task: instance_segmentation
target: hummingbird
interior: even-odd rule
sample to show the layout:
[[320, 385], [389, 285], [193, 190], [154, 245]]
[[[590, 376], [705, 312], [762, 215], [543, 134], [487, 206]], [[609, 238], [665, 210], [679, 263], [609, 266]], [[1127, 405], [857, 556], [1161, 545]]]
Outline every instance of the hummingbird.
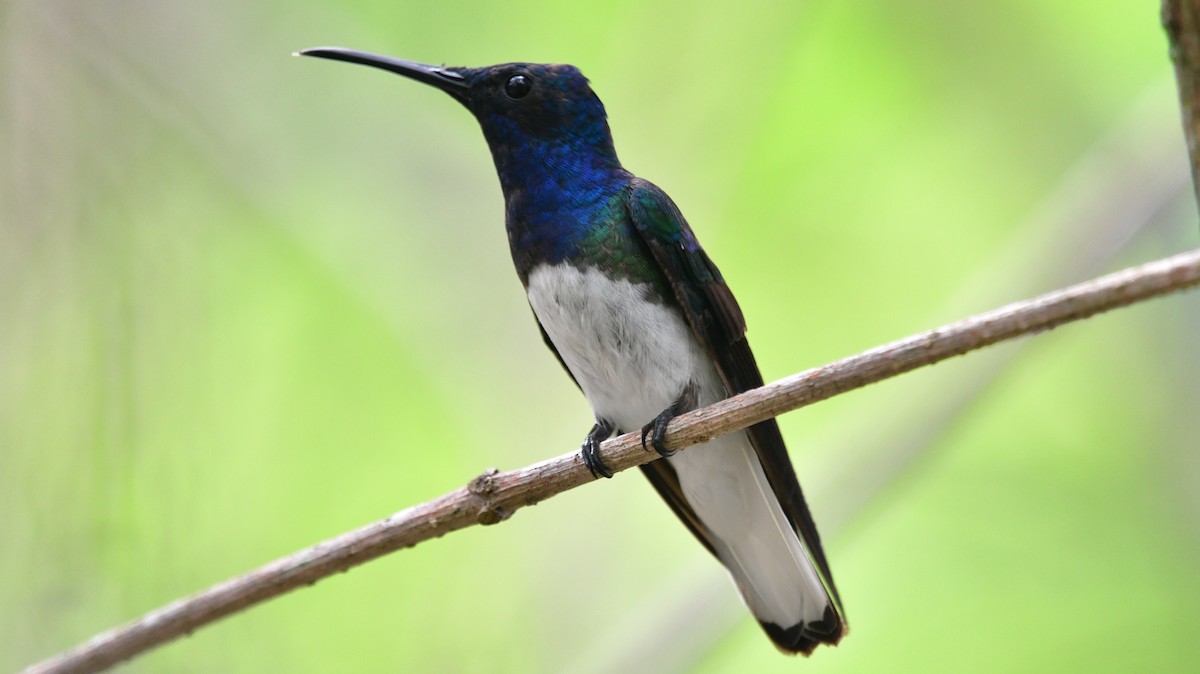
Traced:
[[506, 227], [512, 258], [545, 342], [582, 391], [594, 413], [594, 424], [581, 445], [581, 460], [597, 479], [614, 474], [600, 456], [600, 443], [616, 434], [640, 431], [642, 445], [664, 457], [640, 468], [688, 530], [725, 566], [748, 609], [781, 652], [809, 654], [820, 644], [837, 644], [846, 630], [844, 612], [816, 528], [774, 418], [673, 455], [664, 444], [668, 422], [678, 415], [764, 384], [745, 334], [747, 325], [736, 299], [673, 201], [657, 186], [630, 173], [618, 160], [603, 104], [577, 67], [557, 64], [509, 63], [478, 68], [434, 66], [346, 48], [320, 47], [296, 54], [365, 65], [395, 73], [441, 90], [466, 107], [478, 121], [491, 151], [505, 200]]

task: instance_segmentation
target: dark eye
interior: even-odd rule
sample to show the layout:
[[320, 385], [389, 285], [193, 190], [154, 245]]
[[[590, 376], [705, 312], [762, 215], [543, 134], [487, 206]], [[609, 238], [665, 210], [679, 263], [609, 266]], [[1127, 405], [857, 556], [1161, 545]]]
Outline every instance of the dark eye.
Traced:
[[532, 83], [530, 79], [523, 75], [515, 75], [509, 79], [505, 85], [505, 92], [508, 97], [512, 99], [518, 99], [522, 98], [528, 94], [532, 87]]

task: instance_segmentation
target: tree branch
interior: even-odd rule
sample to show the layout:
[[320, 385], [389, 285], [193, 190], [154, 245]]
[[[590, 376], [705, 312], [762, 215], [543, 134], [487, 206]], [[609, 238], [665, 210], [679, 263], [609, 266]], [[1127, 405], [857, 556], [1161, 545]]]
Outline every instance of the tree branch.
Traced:
[[1198, 202], [1200, 198], [1200, 155], [1196, 144], [1200, 136], [1200, 117], [1196, 116], [1200, 108], [1200, 0], [1162, 0], [1162, 22], [1169, 38], [1171, 58], [1174, 64], [1180, 97], [1183, 125], [1192, 167], [1193, 183]]
[[[488, 471], [463, 488], [293, 554], [151, 612], [141, 618], [97, 636], [78, 647], [27, 668], [26, 672], [89, 672], [102, 670], [247, 607], [392, 552], [476, 524], [495, 524], [511, 516], [516, 510], [594, 480], [576, 451], [511, 472]], [[1200, 253], [1199, 249], [1128, 269], [966, 319], [794, 375], [676, 418], [669, 426], [666, 447], [679, 450], [854, 389], [999, 342], [1048, 329], [1115, 308], [1200, 285]], [[627, 434], [602, 444], [603, 461], [616, 472], [654, 460], [658, 455], [642, 449], [638, 434]]]

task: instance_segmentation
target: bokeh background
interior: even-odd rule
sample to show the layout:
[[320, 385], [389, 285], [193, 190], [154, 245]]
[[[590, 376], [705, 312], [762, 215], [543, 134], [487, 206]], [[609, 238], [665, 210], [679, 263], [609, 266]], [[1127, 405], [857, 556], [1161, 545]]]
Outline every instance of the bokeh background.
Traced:
[[[1016, 299], [1198, 245], [1199, 233], [1158, 4], [1142, 0], [807, 2], [230, 2], [7, 0], [0, 20], [0, 670], [15, 669], [170, 600], [461, 485], [488, 467], [513, 468], [576, 448], [592, 422], [585, 402], [542, 344], [508, 257], [499, 187], [475, 121], [444, 94], [375, 70], [289, 56], [297, 48], [335, 43], [435, 63], [478, 65], [515, 60], [576, 63], [605, 100], [624, 164], [672, 193], [739, 297], [768, 381]], [[725, 576], [634, 471], [525, 510], [501, 526], [471, 529], [388, 557], [204, 629], [126, 666], [134, 672], [528, 672], [1197, 671], [1200, 667], [1200, 296], [1193, 292], [1116, 312], [847, 395], [780, 419], [847, 602], [852, 634], [804, 663], [778, 655], [743, 610]]]

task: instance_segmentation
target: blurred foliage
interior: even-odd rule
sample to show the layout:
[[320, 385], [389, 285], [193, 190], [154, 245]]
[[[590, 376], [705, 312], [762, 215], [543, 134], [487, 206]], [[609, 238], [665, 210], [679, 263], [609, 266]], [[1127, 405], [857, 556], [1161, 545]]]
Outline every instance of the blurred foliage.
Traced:
[[[211, 583], [461, 485], [488, 466], [512, 468], [576, 447], [592, 421], [585, 403], [542, 345], [508, 258], [499, 190], [483, 140], [469, 115], [441, 94], [374, 70], [289, 57], [294, 49], [334, 43], [432, 62], [558, 61], [579, 64], [606, 102], [623, 162], [673, 195], [740, 297], [768, 380], [968, 314], [1198, 243], [1173, 84], [1155, 4], [1133, 0], [840, 2], [336, 3], [8, 0], [0, 9], [0, 550], [0, 669], [11, 670]], [[1195, 671], [1200, 668], [1200, 419], [1200, 298], [1195, 293], [1126, 309], [833, 400], [781, 419], [845, 598], [853, 631], [841, 645], [800, 663], [778, 655], [740, 607], [721, 571], [634, 472], [563, 496], [493, 528], [476, 528], [398, 554], [236, 616], [134, 662], [129, 672], [501, 671]]]

